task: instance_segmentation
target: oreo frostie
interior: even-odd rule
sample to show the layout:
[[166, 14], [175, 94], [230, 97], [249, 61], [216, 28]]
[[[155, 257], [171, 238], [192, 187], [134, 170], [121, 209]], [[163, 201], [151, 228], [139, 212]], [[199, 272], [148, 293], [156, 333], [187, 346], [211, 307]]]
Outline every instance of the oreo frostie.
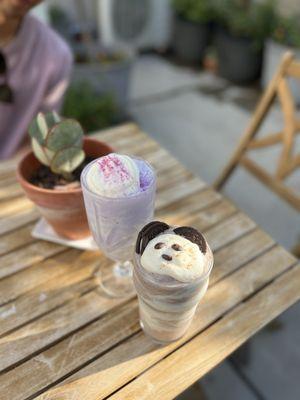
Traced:
[[171, 227], [164, 222], [154, 221], [145, 226], [140, 232], [136, 244], [136, 249], [134, 275], [134, 281], [139, 300], [141, 325], [146, 333], [156, 341], [164, 343], [176, 340], [184, 334], [191, 322], [197, 306], [207, 289], [210, 274], [213, 264], [213, 256], [210, 248], [202, 234], [192, 227]]

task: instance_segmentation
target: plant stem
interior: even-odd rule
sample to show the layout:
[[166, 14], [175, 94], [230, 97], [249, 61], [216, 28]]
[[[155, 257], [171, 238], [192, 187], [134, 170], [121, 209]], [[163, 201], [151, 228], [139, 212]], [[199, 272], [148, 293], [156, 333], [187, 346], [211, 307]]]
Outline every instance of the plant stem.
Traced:
[[61, 174], [66, 181], [71, 182], [73, 181], [74, 177], [72, 173], [62, 172]]

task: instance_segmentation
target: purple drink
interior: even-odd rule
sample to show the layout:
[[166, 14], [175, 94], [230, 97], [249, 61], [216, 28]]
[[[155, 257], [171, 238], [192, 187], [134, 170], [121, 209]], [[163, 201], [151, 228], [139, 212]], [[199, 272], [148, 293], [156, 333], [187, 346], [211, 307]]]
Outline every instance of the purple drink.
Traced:
[[[95, 241], [101, 250], [110, 258], [119, 263], [115, 268], [115, 274], [124, 275], [124, 263], [133, 259], [134, 246], [139, 230], [149, 221], [153, 218], [156, 183], [156, 176], [151, 166], [144, 160], [112, 153], [93, 161], [84, 168], [81, 177], [81, 182], [89, 225]], [[120, 265], [123, 266], [120, 271]]]

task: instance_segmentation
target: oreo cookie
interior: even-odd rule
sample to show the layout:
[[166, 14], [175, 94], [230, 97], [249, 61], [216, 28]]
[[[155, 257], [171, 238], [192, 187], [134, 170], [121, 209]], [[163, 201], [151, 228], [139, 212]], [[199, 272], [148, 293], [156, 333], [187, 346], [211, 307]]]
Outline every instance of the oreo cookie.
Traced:
[[135, 248], [136, 253], [142, 255], [146, 247], [150, 241], [163, 232], [168, 229], [169, 229], [169, 225], [165, 223], [158, 221], [152, 221], [143, 227], [143, 228], [139, 233], [137, 239], [136, 246], [136, 250]]
[[191, 227], [183, 226], [184, 227], [179, 227], [174, 229], [174, 233], [176, 233], [176, 234], [184, 237], [190, 241], [198, 245], [198, 246], [203, 254], [205, 254], [207, 249], [206, 241], [205, 240], [201, 233], [199, 232], [195, 229]]

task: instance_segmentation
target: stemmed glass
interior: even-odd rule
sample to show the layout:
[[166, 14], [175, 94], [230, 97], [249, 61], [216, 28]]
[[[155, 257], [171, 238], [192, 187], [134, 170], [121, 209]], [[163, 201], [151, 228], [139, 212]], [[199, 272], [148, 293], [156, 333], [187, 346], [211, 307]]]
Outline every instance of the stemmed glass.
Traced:
[[152, 177], [147, 187], [136, 194], [127, 197], [111, 198], [99, 195], [91, 191], [88, 187], [86, 178], [89, 170], [97, 160], [94, 160], [85, 167], [81, 175], [81, 183], [88, 220], [90, 229], [96, 243], [106, 256], [114, 261], [113, 270], [113, 276], [105, 280], [100, 263], [96, 271], [99, 283], [103, 291], [110, 296], [115, 297], [120, 297], [127, 296], [135, 291], [132, 280], [132, 260], [134, 252], [134, 245], [139, 231], [145, 224], [153, 219], [156, 184], [156, 178], [154, 170], [147, 162], [136, 157], [131, 157], [139, 164], [144, 162], [152, 173]]

